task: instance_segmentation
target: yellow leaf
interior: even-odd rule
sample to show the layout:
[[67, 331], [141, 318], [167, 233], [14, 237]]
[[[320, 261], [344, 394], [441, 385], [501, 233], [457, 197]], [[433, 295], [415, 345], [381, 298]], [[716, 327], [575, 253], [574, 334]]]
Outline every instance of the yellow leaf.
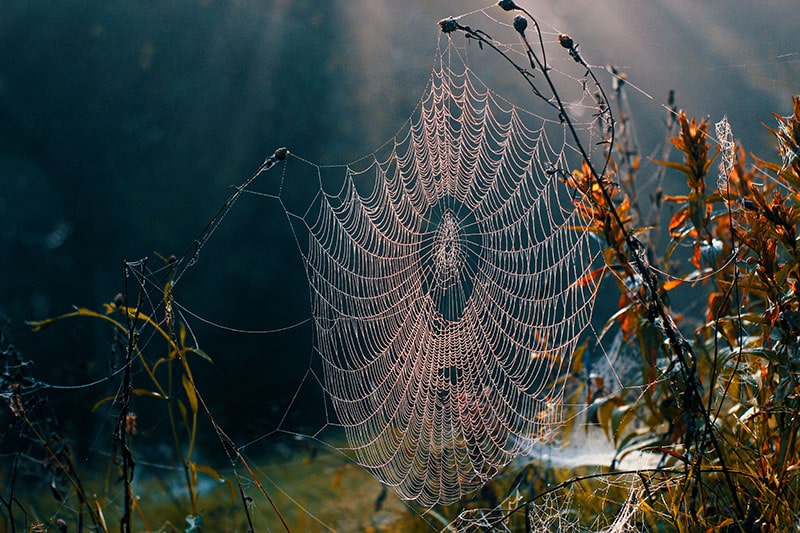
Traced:
[[149, 396], [160, 399], [164, 399], [164, 396], [157, 392], [146, 389], [137, 388], [132, 390], [132, 394], [139, 396]]
[[609, 396], [596, 401], [601, 402], [597, 410], [597, 415], [598, 421], [610, 442], [616, 441], [611, 422], [611, 416], [613, 412], [617, 407], [619, 403], [619, 399], [613, 396]]
[[172, 280], [168, 280], [164, 287], [164, 289], [163, 296], [165, 304], [170, 304], [171, 296], [171, 291], [173, 284]]
[[616, 252], [613, 248], [608, 247], [603, 250], [603, 255], [605, 262], [605, 264], [612, 267], [618, 264]]
[[195, 387], [184, 373], [182, 376], [182, 382], [191, 408], [193, 413], [197, 413], [198, 409], [198, 402]]
[[192, 463], [194, 471], [200, 472], [210, 477], [220, 484], [224, 483], [228, 486], [231, 498], [231, 504], [235, 503], [236, 499], [236, 492], [232, 482], [231, 482], [213, 468], [209, 466]]
[[186, 426], [188, 427], [189, 423], [188, 422], [188, 413], [185, 404], [180, 400], [177, 401], [177, 402], [180, 413], [183, 421]]
[[[131, 390], [132, 395], [143, 396], [149, 396], [160, 399], [164, 399], [164, 396], [157, 392], [146, 389], [135, 388]], [[107, 402], [116, 400], [119, 396], [108, 396], [103, 398], [94, 404], [91, 411], [94, 412], [103, 404]]]
[[94, 404], [91, 410], [91, 412], [95, 412], [101, 405], [107, 402], [112, 401], [117, 398], [115, 397], [117, 396], [107, 396]]

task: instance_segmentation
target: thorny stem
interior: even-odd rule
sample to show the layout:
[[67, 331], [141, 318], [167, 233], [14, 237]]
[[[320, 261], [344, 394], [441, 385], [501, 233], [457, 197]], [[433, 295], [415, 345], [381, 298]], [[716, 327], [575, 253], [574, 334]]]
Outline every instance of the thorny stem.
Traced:
[[[710, 416], [704, 406], [700, 393], [701, 384], [696, 371], [696, 356], [671, 316], [659, 294], [659, 282], [650, 264], [643, 246], [626, 227], [614, 206], [610, 192], [602, 178], [609, 167], [614, 141], [614, 118], [605, 91], [592, 70], [580, 54], [572, 39], [567, 36], [559, 36], [560, 44], [568, 50], [571, 57], [584, 68], [600, 92], [605, 108], [602, 112], [608, 114], [610, 126], [609, 148], [603, 163], [602, 172], [597, 172], [589, 154], [583, 144], [549, 73], [549, 68], [539, 58], [525, 35], [526, 24], [520, 24], [516, 19], [514, 25], [525, 44], [532, 67], [538, 67], [552, 92], [555, 103], [545, 97], [532, 81], [530, 73], [519, 65], [505, 52], [493, 43], [486, 33], [460, 24], [453, 19], [447, 19], [438, 23], [446, 34], [459, 29], [480, 43], [488, 45], [515, 67], [538, 97], [557, 111], [559, 118], [568, 128], [582, 159], [587, 165], [601, 192], [615, 222], [620, 229], [630, 253], [633, 267], [641, 276], [647, 290], [649, 301], [644, 303], [646, 319], [665, 335], [678, 361], [685, 383], [686, 389], [683, 394], [683, 408], [687, 423], [686, 448], [690, 448], [696, 432], [693, 417], [698, 406], [706, 427], [711, 426]], [[739, 516], [745, 516], [735, 485], [720, 453], [717, 454], [735, 506]], [[538, 32], [539, 27], [532, 15], [509, 0], [501, 0], [500, 5], [504, 10], [520, 10], [533, 20]], [[711, 429], [707, 434], [717, 452], [721, 449], [714, 433]], [[540, 32], [539, 34], [540, 46], [544, 47]]]

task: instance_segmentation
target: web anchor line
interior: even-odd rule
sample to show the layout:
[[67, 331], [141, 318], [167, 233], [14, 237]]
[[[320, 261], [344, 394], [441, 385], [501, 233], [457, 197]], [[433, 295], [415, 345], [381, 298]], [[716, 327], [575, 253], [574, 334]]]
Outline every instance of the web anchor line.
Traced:
[[[174, 271], [173, 287], [188, 269], [196, 264], [201, 250], [211, 237], [241, 195], [250, 185], [256, 179], [264, 172], [274, 167], [277, 163], [285, 161], [291, 152], [285, 147], [279, 147], [269, 156], [265, 160], [249, 178], [239, 185], [228, 187], [233, 190], [228, 198], [217, 211], [180, 259], [175, 260], [178, 264], [173, 264]], [[179, 263], [183, 262], [187, 256], [189, 259], [180, 271], [177, 269]]]

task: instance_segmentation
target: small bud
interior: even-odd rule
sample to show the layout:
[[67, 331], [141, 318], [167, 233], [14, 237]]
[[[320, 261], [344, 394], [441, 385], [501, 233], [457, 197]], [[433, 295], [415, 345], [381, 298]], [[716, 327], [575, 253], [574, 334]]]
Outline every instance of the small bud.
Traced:
[[113, 302], [116, 307], [120, 307], [124, 305], [124, 298], [122, 294], [123, 293], [118, 293], [114, 298], [114, 302]]
[[513, 0], [499, 0], [498, 5], [501, 8], [506, 11], [510, 11], [512, 10], [519, 9]]
[[279, 161], [283, 161], [284, 160], [288, 157], [289, 153], [288, 149], [284, 147], [279, 147], [281, 148], [276, 149], [274, 155], [275, 159]]
[[565, 34], [560, 34], [558, 37], [559, 43], [560, 43], [562, 47], [572, 50], [574, 47], [574, 42], [571, 37]]
[[523, 35], [527, 27], [528, 23], [527, 19], [524, 16], [518, 15], [513, 19], [513, 26], [516, 31]]
[[438, 25], [441, 29], [443, 33], [450, 33], [458, 29], [459, 25], [455, 19], [451, 17], [452, 18], [443, 19], [438, 22]]

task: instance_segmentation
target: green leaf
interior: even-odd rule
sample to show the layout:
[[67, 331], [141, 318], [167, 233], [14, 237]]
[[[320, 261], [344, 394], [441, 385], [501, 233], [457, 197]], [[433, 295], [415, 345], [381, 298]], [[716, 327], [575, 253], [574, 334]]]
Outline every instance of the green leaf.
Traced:
[[692, 190], [689, 195], [689, 211], [691, 220], [694, 226], [699, 232], [704, 228], [704, 224], [706, 211], [705, 202], [705, 196]]
[[691, 169], [686, 165], [681, 163], [668, 161], [654, 160], [655, 163], [678, 171], [688, 176], [690, 176], [692, 173]]
[[199, 348], [188, 348], [187, 350], [192, 352], [198, 355], [202, 358], [213, 364], [213, 362], [212, 358], [201, 349]]

